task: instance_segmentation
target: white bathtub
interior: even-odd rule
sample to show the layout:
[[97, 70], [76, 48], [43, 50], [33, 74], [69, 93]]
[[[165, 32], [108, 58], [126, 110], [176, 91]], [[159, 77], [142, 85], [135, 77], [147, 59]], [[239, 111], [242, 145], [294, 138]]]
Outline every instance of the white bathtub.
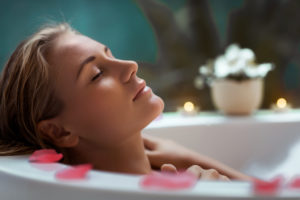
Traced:
[[[195, 150], [208, 155], [223, 162], [236, 169], [251, 175], [267, 179], [279, 174], [289, 178], [296, 174], [300, 174], [300, 109], [284, 114], [276, 114], [266, 111], [262, 111], [251, 117], [226, 117], [212, 113], [202, 113], [196, 117], [183, 117], [175, 113], [166, 113], [161, 119], [154, 122], [145, 129], [144, 133], [172, 139]], [[0, 157], [0, 200], [7, 200], [19, 199], [26, 200], [39, 200], [62, 199], [66, 200], [93, 199], [135, 200], [158, 199], [225, 199], [263, 199], [264, 197], [253, 194], [250, 183], [234, 181], [226, 183], [222, 182], [211, 182], [199, 181], [193, 189], [173, 192], [158, 192], [142, 190], [139, 186], [141, 176], [137, 176], [103, 172], [93, 170], [86, 181], [58, 181], [54, 177], [55, 170], [41, 170], [39, 165], [28, 163], [28, 156], [14, 156], [10, 157]], [[300, 199], [300, 191], [284, 189], [278, 194], [270, 199]], [[59, 168], [62, 164], [55, 164]], [[44, 168], [49, 166], [42, 164]]]

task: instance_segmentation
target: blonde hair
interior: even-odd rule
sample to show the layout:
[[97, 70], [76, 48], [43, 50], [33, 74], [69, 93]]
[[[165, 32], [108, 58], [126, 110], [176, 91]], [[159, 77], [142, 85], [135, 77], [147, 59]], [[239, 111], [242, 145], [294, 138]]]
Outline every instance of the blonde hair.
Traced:
[[53, 84], [50, 82], [54, 80], [50, 77], [49, 66], [47, 59], [47, 55], [51, 49], [56, 38], [62, 34], [69, 32], [75, 32], [67, 23], [45, 26], [36, 33], [19, 44], [7, 62], [2, 72], [0, 80], [0, 155], [13, 155], [30, 153], [36, 149], [45, 148], [55, 148], [51, 143], [41, 136], [37, 129], [37, 123], [42, 120], [51, 118], [59, 114], [63, 107], [63, 104], [55, 95]]

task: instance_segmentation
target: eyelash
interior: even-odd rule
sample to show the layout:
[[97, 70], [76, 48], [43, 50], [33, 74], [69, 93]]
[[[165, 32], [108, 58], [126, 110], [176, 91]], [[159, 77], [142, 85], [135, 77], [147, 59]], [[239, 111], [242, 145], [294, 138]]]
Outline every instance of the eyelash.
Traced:
[[[101, 69], [100, 72], [95, 75], [91, 80], [91, 82], [95, 81], [103, 72]], [[107, 54], [112, 57], [113, 57], [112, 53], [111, 53], [110, 49], [107, 49]]]
[[92, 79], [91, 81], [93, 82], [94, 81], [100, 76], [103, 72], [101, 69], [100, 72], [95, 75]]

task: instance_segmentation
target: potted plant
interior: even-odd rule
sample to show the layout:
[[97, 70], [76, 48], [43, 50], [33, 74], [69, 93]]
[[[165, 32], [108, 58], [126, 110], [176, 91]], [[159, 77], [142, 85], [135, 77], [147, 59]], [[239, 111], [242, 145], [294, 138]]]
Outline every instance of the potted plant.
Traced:
[[200, 89], [206, 82], [211, 88], [211, 95], [215, 107], [225, 114], [234, 115], [247, 115], [258, 109], [261, 103], [263, 98], [264, 78], [269, 71], [273, 69], [273, 65], [270, 63], [257, 64], [255, 61], [255, 55], [253, 51], [247, 48], [242, 49], [236, 44], [231, 44], [226, 50], [224, 54], [219, 56], [214, 60], [210, 60], [204, 65], [199, 67], [199, 76], [196, 77], [195, 82], [195, 86]]

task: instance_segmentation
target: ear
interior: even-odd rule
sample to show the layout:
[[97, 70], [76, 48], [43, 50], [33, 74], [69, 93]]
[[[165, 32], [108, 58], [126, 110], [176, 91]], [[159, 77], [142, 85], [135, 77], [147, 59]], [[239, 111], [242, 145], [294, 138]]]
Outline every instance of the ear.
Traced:
[[43, 120], [38, 123], [37, 128], [39, 133], [41, 133], [42, 137], [46, 138], [52, 142], [55, 145], [59, 147], [73, 147], [77, 145], [79, 141], [79, 136], [73, 134], [72, 132], [68, 131], [67, 131], [61, 126], [57, 123], [56, 119], [46, 119], [48, 120]]

